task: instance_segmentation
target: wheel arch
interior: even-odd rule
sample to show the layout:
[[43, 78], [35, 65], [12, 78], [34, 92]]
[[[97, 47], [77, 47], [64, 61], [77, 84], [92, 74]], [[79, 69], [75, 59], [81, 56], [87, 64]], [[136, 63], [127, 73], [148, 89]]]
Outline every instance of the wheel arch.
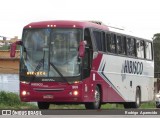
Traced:
[[137, 88], [138, 89], [140, 93], [140, 98], [141, 96], [141, 86], [137, 86], [136, 89], [137, 92]]
[[136, 88], [136, 93], [137, 95], [137, 90], [138, 90], [140, 97], [140, 102], [142, 102], [142, 96], [141, 91], [142, 93], [141, 88], [142, 87], [138, 85]]

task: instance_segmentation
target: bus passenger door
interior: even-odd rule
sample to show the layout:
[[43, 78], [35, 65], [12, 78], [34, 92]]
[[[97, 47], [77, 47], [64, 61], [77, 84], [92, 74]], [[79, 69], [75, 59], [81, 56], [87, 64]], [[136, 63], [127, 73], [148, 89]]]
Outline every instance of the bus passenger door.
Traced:
[[93, 49], [92, 44], [90, 32], [88, 28], [87, 27], [84, 31], [84, 40], [87, 42], [85, 50], [85, 55], [83, 61], [83, 79], [84, 79], [90, 76], [91, 69], [92, 65]]

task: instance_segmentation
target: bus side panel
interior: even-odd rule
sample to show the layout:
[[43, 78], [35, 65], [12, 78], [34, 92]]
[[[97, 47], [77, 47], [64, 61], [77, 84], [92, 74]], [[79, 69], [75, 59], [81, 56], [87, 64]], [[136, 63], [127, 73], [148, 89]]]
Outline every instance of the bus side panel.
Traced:
[[[112, 101], [113, 91], [115, 92], [124, 99], [124, 101], [130, 102], [134, 102], [135, 100], [136, 91], [136, 87], [140, 87], [141, 91], [141, 101], [149, 101], [153, 100], [153, 88], [154, 90], [153, 84], [154, 86], [153, 79], [153, 70], [154, 72], [153, 65], [154, 63], [151, 61], [140, 60], [136, 59], [128, 58], [121, 56], [107, 55], [103, 55], [98, 71], [99, 76], [104, 80], [104, 83], [108, 83], [105, 88], [107, 92], [107, 101]], [[142, 64], [143, 66], [142, 73], [138, 72], [139, 70], [137, 69], [137, 72], [135, 71], [136, 69], [134, 68], [139, 68], [140, 67], [134, 67], [132, 66], [137, 64]]]
[[94, 59], [92, 65], [91, 79], [93, 80], [94, 86], [99, 85], [101, 86], [102, 102], [123, 102], [125, 101], [121, 95], [113, 85], [104, 73], [104, 69], [106, 66], [106, 65], [102, 59], [103, 56], [100, 52], [97, 57], [97, 58]]
[[97, 79], [96, 77], [97, 80], [96, 84], [97, 84], [101, 85], [102, 89], [101, 87], [102, 98], [102, 102], [125, 102], [125, 101], [121, 95], [120, 96], [120, 92], [119, 94], [115, 89], [114, 86], [113, 86], [109, 84], [111, 82], [108, 82], [108, 78], [107, 78], [103, 76], [102, 75], [102, 74], [98, 72], [96, 75]]

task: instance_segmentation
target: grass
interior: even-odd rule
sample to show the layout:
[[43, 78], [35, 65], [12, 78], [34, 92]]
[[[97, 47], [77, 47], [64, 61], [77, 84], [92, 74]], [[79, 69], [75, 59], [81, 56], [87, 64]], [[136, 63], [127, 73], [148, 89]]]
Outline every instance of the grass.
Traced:
[[[83, 104], [77, 105], [52, 105], [54, 104], [50, 105], [50, 109], [85, 109], [85, 106]], [[123, 105], [121, 104], [105, 104], [101, 106], [101, 109], [124, 109]], [[140, 109], [151, 109], [155, 108], [155, 102], [151, 102], [147, 103], [142, 103]]]
[[[83, 104], [77, 105], [52, 105], [54, 104], [50, 105], [50, 109], [85, 109], [85, 106]], [[101, 109], [124, 109], [123, 106], [124, 105], [116, 104], [105, 104], [101, 106]]]
[[146, 103], [143, 103], [140, 108], [145, 109], [149, 109], [156, 108], [156, 106], [155, 102], [150, 102]]
[[[0, 46], [0, 50], [10, 50], [10, 45], [5, 45], [1, 47]], [[19, 50], [20, 48], [19, 44], [16, 48], [16, 50]]]
[[9, 50], [10, 48], [10, 46], [5, 45], [1, 47], [0, 46], [0, 50]]
[[38, 109], [36, 105], [28, 103], [22, 102], [20, 100], [19, 96], [17, 94], [13, 93], [9, 92], [11, 93], [7, 93], [3, 91], [1, 91], [0, 94], [0, 109]]
[[[3, 91], [1, 92], [0, 93], [0, 109], [38, 109], [37, 105], [29, 103], [23, 102], [21, 102], [19, 96], [17, 94], [13, 93], [8, 93]], [[77, 105], [52, 105], [54, 104], [50, 105], [50, 109], [85, 109], [85, 106], [83, 104]], [[124, 109], [123, 105], [121, 104], [105, 104], [101, 106], [101, 109]], [[151, 109], [155, 108], [155, 102], [150, 102], [148, 103], [143, 103], [140, 108], [143, 109]]]

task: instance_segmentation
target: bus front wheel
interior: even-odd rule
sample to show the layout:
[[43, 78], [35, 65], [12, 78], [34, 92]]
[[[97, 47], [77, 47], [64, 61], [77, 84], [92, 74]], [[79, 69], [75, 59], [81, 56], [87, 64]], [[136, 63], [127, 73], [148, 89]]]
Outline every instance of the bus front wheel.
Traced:
[[37, 102], [39, 110], [40, 109], [49, 109], [49, 106], [50, 104], [46, 102]]
[[100, 90], [98, 86], [96, 86], [94, 98], [95, 100], [95, 102], [91, 102], [85, 103], [85, 108], [88, 109], [100, 109], [101, 105], [101, 95]]

